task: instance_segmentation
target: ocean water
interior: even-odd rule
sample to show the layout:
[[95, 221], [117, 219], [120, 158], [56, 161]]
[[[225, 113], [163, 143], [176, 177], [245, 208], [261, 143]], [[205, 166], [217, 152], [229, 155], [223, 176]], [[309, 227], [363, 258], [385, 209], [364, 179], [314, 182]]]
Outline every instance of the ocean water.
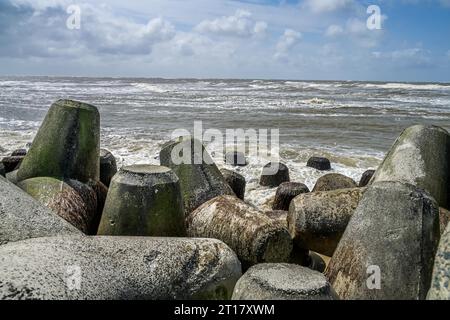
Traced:
[[[304, 182], [310, 189], [323, 173], [306, 167], [307, 158], [314, 155], [328, 157], [332, 162], [332, 172], [343, 173], [358, 181], [364, 171], [378, 166], [391, 145], [404, 128], [414, 124], [434, 124], [450, 130], [450, 84], [412, 83], [329, 82], [299, 81], [221, 80], [106, 78], [16, 77], [0, 77], [0, 156], [5, 156], [15, 149], [25, 147], [33, 138], [51, 103], [59, 99], [74, 99], [90, 103], [98, 107], [101, 115], [101, 145], [114, 153], [120, 166], [145, 163], [159, 164], [158, 156], [161, 145], [168, 140], [176, 129], [193, 130], [194, 121], [202, 121], [203, 129], [218, 129], [225, 133], [225, 129], [279, 129], [280, 157], [289, 167], [292, 181]], [[237, 169], [247, 178], [247, 200], [260, 207], [274, 194], [275, 190], [257, 186], [262, 166], [267, 162], [267, 158], [255, 156], [249, 158], [249, 166]], [[207, 146], [210, 152], [216, 153], [218, 147], [213, 143]], [[218, 161], [220, 167], [227, 166]]]

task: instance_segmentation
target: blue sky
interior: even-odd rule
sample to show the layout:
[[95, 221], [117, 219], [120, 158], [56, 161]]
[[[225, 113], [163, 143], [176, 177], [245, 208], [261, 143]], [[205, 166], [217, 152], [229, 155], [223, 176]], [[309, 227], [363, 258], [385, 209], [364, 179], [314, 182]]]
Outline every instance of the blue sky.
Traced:
[[[127, 76], [131, 77], [198, 78], [253, 78], [331, 80], [429, 81], [450, 82], [450, 0], [378, 0], [368, 1], [346, 0], [251, 0], [243, 1], [209, 0], [106, 0], [102, 1], [70, 0], [0, 0], [0, 75]], [[381, 10], [381, 30], [371, 30], [366, 26], [368, 5], [378, 5]], [[79, 29], [70, 29], [65, 25], [69, 16], [67, 9], [72, 4], [81, 9]]]

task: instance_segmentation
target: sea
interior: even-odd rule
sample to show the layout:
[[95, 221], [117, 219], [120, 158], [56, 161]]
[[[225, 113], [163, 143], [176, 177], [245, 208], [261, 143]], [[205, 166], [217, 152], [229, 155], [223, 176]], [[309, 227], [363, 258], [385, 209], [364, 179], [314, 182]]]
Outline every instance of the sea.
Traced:
[[[344, 174], [358, 182], [363, 172], [368, 169], [376, 169], [395, 140], [404, 129], [415, 124], [433, 124], [450, 130], [450, 84], [440, 83], [404, 83], [382, 82], [260, 80], [114, 78], [51, 77], [0, 77], [0, 157], [7, 156], [15, 149], [28, 147], [52, 103], [59, 99], [73, 99], [89, 103], [98, 107], [101, 117], [101, 147], [110, 150], [116, 158], [119, 167], [134, 164], [159, 164], [159, 152], [162, 144], [170, 140], [175, 131], [182, 129], [194, 132], [194, 123], [201, 124], [204, 131], [212, 129], [225, 135], [227, 129], [239, 129], [273, 133], [278, 130], [279, 157], [290, 169], [291, 181], [301, 182], [312, 188], [319, 177], [330, 172], [320, 172], [305, 165], [310, 156], [321, 156], [329, 158], [332, 163], [332, 172]], [[216, 161], [218, 166], [239, 171], [247, 179], [246, 200], [254, 205], [264, 207], [276, 191], [258, 184], [262, 168], [269, 160], [256, 152], [248, 152], [248, 166], [232, 168], [220, 159]], [[224, 147], [219, 143], [205, 143], [208, 151], [213, 155], [220, 154]], [[234, 145], [225, 145], [226, 150], [230, 150]]]

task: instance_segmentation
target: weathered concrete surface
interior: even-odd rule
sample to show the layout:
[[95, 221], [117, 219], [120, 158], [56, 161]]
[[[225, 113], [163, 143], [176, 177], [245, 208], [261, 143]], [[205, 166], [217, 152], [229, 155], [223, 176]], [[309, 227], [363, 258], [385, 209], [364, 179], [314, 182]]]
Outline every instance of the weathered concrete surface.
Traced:
[[287, 224], [287, 219], [288, 211], [280, 210], [270, 210], [272, 211], [267, 211], [263, 213], [268, 216], [268, 217], [281, 224], [287, 229], [288, 225]]
[[362, 175], [359, 183], [359, 187], [364, 187], [368, 185], [371, 179], [375, 173], [375, 170], [366, 170]]
[[274, 221], [261, 212], [237, 198], [232, 196], [219, 196], [207, 202], [194, 211], [187, 217], [188, 235], [192, 237], [213, 238], [219, 239], [225, 243], [236, 252], [245, 269], [254, 264], [266, 262], [287, 262], [292, 250], [292, 240], [286, 228], [282, 225]]
[[450, 209], [450, 136], [447, 131], [439, 127], [417, 125], [406, 129], [395, 142], [373, 177], [371, 183], [383, 181], [397, 181], [411, 184], [427, 191], [434, 197], [441, 207]]
[[427, 299], [432, 300], [450, 300], [450, 224], [446, 229], [444, 233], [442, 234], [438, 250], [435, 259], [431, 287], [428, 293]]
[[[216, 165], [214, 163], [204, 147], [199, 141], [189, 137], [180, 137], [165, 144], [160, 153], [160, 161], [161, 165], [171, 168], [178, 177], [180, 181], [181, 191], [183, 199], [185, 213], [188, 214], [205, 202], [219, 195], [234, 195], [232, 189], [226, 182]], [[181, 157], [174, 160], [172, 156]]]
[[56, 214], [38, 202], [19, 188], [0, 176], [0, 245], [12, 242], [31, 238], [51, 236], [66, 234], [82, 234], [78, 230]]
[[322, 192], [316, 192], [298, 195], [292, 202], [289, 209], [289, 213], [287, 217], [288, 229], [295, 242], [299, 247], [315, 251], [328, 256], [332, 256], [364, 192], [366, 188], [354, 188], [352, 189], [344, 189]]
[[321, 157], [311, 157], [307, 162], [307, 167], [315, 168], [315, 169], [323, 171], [330, 170], [331, 168], [331, 164], [329, 160], [329, 159]]
[[312, 191], [312, 192], [327, 191], [342, 189], [356, 188], [358, 186], [354, 180], [341, 174], [335, 173], [331, 173], [323, 176], [318, 179]]
[[6, 174], [4, 165], [2, 165], [4, 164], [0, 162], [0, 176], [6, 177], [5, 176]]
[[439, 213], [440, 229], [440, 234], [443, 234], [449, 223], [450, 219], [450, 212], [447, 210], [443, 208], [439, 208], [440, 214]]
[[[285, 164], [281, 163], [271, 163], [273, 162], [267, 164], [263, 167], [260, 179], [260, 186], [266, 186], [272, 188], [278, 187], [281, 183], [290, 181], [289, 169]], [[275, 172], [273, 172], [273, 168], [279, 169]]]
[[117, 172], [117, 165], [116, 160], [112, 153], [109, 151], [105, 149], [100, 149], [100, 181], [107, 187], [109, 187], [112, 178]]
[[292, 200], [297, 196], [304, 193], [309, 193], [310, 191], [307, 186], [301, 183], [289, 182], [284, 182], [277, 188], [274, 201], [272, 207], [273, 210], [282, 210], [287, 211], [289, 210], [289, 206]]
[[49, 177], [36, 177], [19, 182], [18, 186], [38, 201], [55, 212], [78, 229], [87, 234], [92, 228], [93, 222], [97, 213], [97, 196], [92, 187], [75, 180], [69, 180], [63, 181]]
[[[220, 241], [213, 239], [162, 238], [140, 237], [90, 237], [86, 236], [70, 237], [58, 237], [33, 239], [0, 246], [0, 299], [45, 299], [94, 300], [102, 299], [111, 300], [138, 299], [225, 299], [230, 298], [235, 283], [241, 275], [240, 263], [233, 251]], [[77, 273], [81, 275], [80, 282], [76, 280]]]
[[[435, 200], [425, 192], [411, 185], [394, 182], [379, 182], [371, 185], [364, 194], [326, 270], [326, 274], [337, 293], [343, 299], [403, 299], [407, 300], [424, 299], [430, 286], [433, 261], [439, 239], [439, 233], [438, 206]], [[377, 286], [376, 278], [381, 279], [380, 289], [372, 289]], [[378, 266], [380, 273], [372, 273], [377, 271], [370, 266]]]
[[121, 168], [111, 182], [98, 231], [99, 235], [157, 236], [186, 236], [185, 218], [179, 180], [172, 170], [166, 167], [151, 165], [136, 165]]
[[336, 300], [337, 296], [326, 279], [324, 275], [311, 269], [293, 264], [284, 264], [286, 263], [274, 264], [260, 264], [252, 267], [240, 278], [235, 287], [232, 298], [234, 300]]
[[17, 185], [18, 182], [17, 177], [17, 171], [19, 170], [13, 170], [15, 171], [7, 172], [5, 176], [8, 181], [16, 185]]
[[226, 169], [221, 169], [220, 171], [222, 174], [225, 180], [231, 188], [236, 195], [236, 196], [242, 200], [244, 200], [245, 195], [246, 181], [244, 177], [240, 174], [234, 171]]
[[108, 188], [100, 181], [95, 181], [97, 182], [91, 182], [87, 184], [93, 189], [96, 194], [97, 200], [97, 210], [95, 215], [91, 223], [91, 226], [88, 233], [90, 235], [96, 235], [98, 230], [103, 211], [107, 196], [108, 192]]
[[53, 177], [61, 180], [72, 179], [84, 182], [99, 180], [99, 165], [100, 121], [99, 113], [96, 107], [84, 103], [68, 100], [57, 100], [50, 108], [32, 144], [28, 153], [23, 160], [17, 175], [18, 181], [36, 177]]

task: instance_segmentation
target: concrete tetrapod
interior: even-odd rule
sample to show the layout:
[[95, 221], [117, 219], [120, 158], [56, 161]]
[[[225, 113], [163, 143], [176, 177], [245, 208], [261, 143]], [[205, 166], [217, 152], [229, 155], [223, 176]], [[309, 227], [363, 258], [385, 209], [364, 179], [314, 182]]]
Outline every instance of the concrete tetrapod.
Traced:
[[396, 181], [411, 184], [427, 191], [438, 203], [443, 208], [450, 209], [450, 135], [445, 129], [434, 126], [429, 126], [417, 125], [408, 128], [399, 136], [372, 178], [370, 183], [385, 181]]
[[8, 243], [31, 238], [71, 234], [81, 234], [81, 232], [50, 210], [19, 188], [2, 177], [0, 177], [0, 245]]
[[338, 298], [331, 286], [323, 274], [305, 267], [293, 264], [284, 264], [286, 263], [274, 264], [259, 264], [250, 268], [239, 280], [235, 287], [232, 298], [234, 300], [334, 300]]
[[233, 196], [219, 196], [207, 202], [195, 210], [187, 217], [188, 235], [192, 237], [213, 238], [219, 239], [225, 243], [236, 252], [245, 269], [252, 265], [265, 262], [288, 262], [292, 249], [292, 240], [286, 228], [263, 213], [239, 199]]
[[333, 287], [342, 299], [362, 299], [411, 300], [424, 299], [430, 286], [433, 262], [439, 238], [439, 208], [435, 200], [427, 193], [411, 185], [397, 182], [382, 182], [372, 184], [365, 192], [345, 231], [327, 268], [326, 274]]
[[99, 165], [100, 121], [99, 113], [96, 107], [84, 103], [68, 100], [59, 100], [51, 106], [41, 126], [38, 131], [29, 151], [23, 160], [17, 173], [17, 181], [38, 177], [53, 177], [61, 180], [72, 179], [85, 183], [91, 180], [99, 181]]
[[161, 165], [171, 168], [179, 178], [184, 205], [186, 215], [207, 201], [219, 195], [234, 195], [233, 191], [227, 183], [202, 144], [201, 142], [189, 136], [184, 137], [180, 137], [165, 144], [162, 148], [160, 154], [160, 161]]
[[117, 174], [112, 179], [106, 200], [98, 232], [99, 235], [157, 236], [176, 236], [180, 237], [186, 235], [185, 218], [178, 177], [167, 167], [151, 165], [135, 165], [121, 168]]
[[153, 300], [194, 299], [229, 299], [235, 284], [241, 275], [240, 264], [234, 252], [223, 243], [214, 239], [162, 238], [142, 237], [120, 237], [62, 236], [60, 237], [40, 238], [16, 242], [0, 246], [0, 299], [103, 300], [149, 299]]

